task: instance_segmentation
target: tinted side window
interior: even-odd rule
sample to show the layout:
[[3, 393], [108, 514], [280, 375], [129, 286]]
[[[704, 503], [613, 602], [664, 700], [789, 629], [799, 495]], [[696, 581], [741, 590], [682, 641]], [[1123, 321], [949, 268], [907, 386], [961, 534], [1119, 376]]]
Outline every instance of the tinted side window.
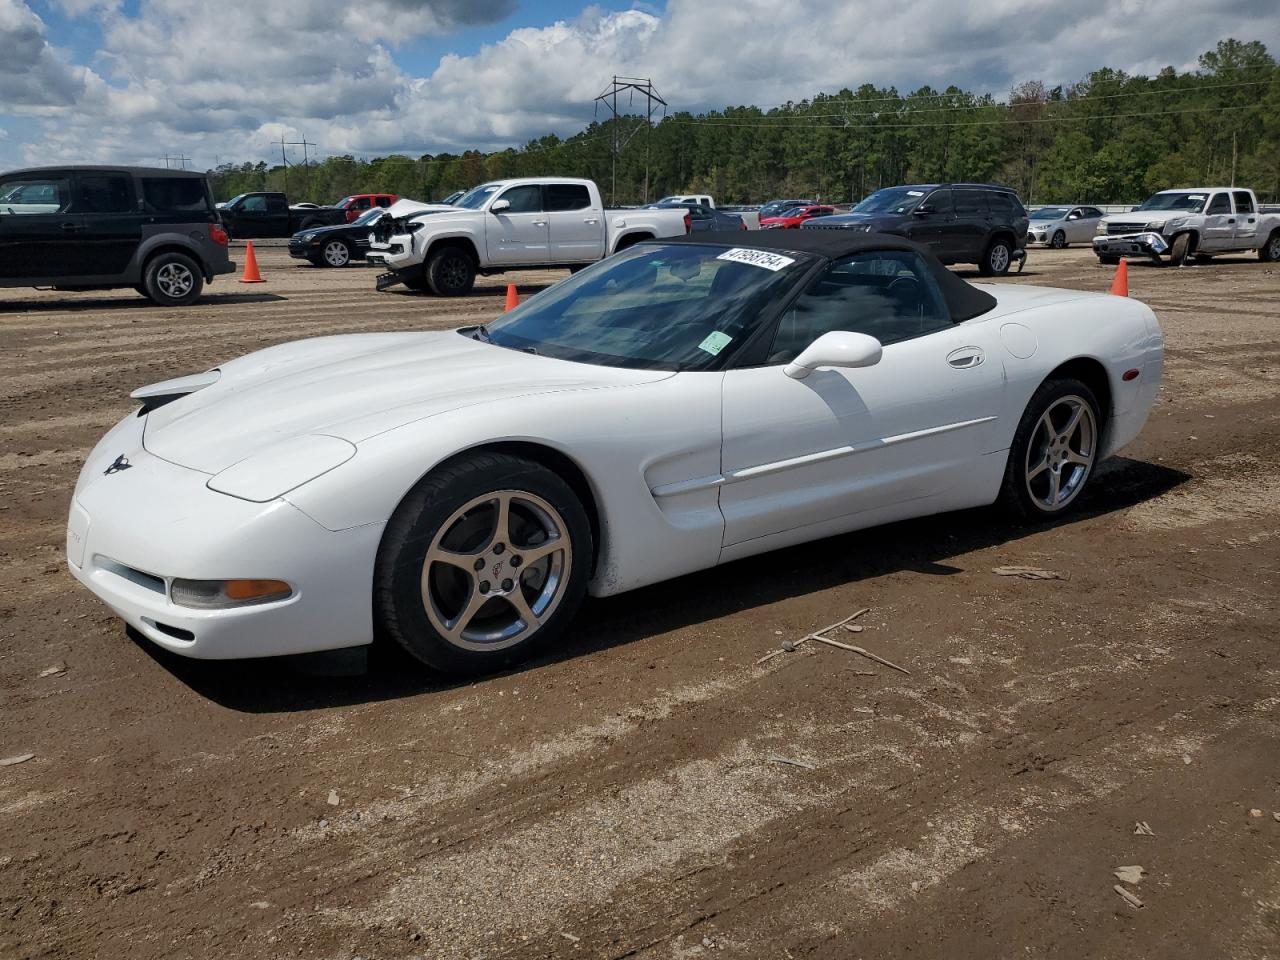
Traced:
[[141, 182], [145, 209], [156, 212], [195, 211], [208, 211], [210, 207], [204, 181], [197, 178], [174, 178], [143, 178]]
[[111, 175], [81, 175], [76, 178], [75, 196], [72, 211], [79, 213], [126, 213], [136, 210], [132, 178], [127, 176]]
[[270, 196], [265, 198], [265, 209], [271, 213], [286, 213], [288, 206], [285, 198], [280, 196]]
[[1212, 198], [1206, 211], [1206, 215], [1216, 215], [1227, 214], [1231, 212], [1231, 208], [1229, 195], [1225, 193], [1217, 193]]
[[1010, 194], [1000, 192], [991, 192], [986, 194], [987, 200], [992, 215], [1003, 219], [1013, 219], [1023, 214], [1018, 203]]
[[549, 184], [544, 187], [544, 199], [546, 211], [569, 211], [589, 208], [591, 204], [589, 190], [585, 185], [577, 184]]
[[537, 185], [521, 185], [510, 188], [501, 195], [500, 199], [507, 200], [510, 204], [509, 209], [501, 212], [506, 213], [541, 212], [542, 208], [542, 188]]
[[0, 179], [0, 215], [27, 215], [65, 212], [71, 200], [70, 180], [64, 177], [46, 176], [18, 179]]
[[384, 208], [391, 206], [392, 201], [391, 197], [387, 196], [379, 196], [376, 201], [377, 206]]
[[988, 211], [986, 195], [983, 191], [969, 190], [955, 190], [954, 194], [956, 215], [964, 216], [986, 215]]
[[932, 206], [937, 213], [949, 214], [954, 211], [953, 196], [953, 191], [949, 190], [935, 190], [927, 197], [924, 202]]
[[267, 208], [267, 198], [259, 195], [247, 197], [243, 200], [239, 208], [243, 212], [264, 212]]
[[1254, 211], [1251, 195], [1246, 191], [1237, 191], [1233, 193], [1235, 201], [1236, 211], [1239, 213], [1250, 213]]
[[950, 319], [936, 284], [918, 254], [908, 251], [877, 251], [855, 255], [832, 266], [810, 286], [782, 318], [769, 356], [769, 363], [787, 363], [821, 335], [836, 330], [865, 333], [886, 345], [950, 327]]

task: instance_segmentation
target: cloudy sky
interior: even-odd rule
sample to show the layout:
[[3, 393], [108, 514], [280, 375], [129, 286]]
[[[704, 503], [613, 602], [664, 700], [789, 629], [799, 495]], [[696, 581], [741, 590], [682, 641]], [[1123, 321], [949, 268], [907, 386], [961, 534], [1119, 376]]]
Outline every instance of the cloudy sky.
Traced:
[[606, 0], [586, 6], [565, 0], [0, 0], [0, 166], [73, 161], [157, 163], [164, 154], [190, 156], [199, 168], [221, 161], [270, 158], [272, 141], [309, 139], [320, 153], [421, 153], [466, 147], [499, 148], [551, 131], [572, 134], [593, 118], [593, 99], [614, 73], [651, 77], [673, 108], [695, 110], [745, 103], [771, 105], [866, 82], [910, 89], [951, 84], [1002, 95], [1023, 79], [1067, 84], [1102, 64], [1148, 74], [1166, 65], [1193, 69], [1197, 55], [1227, 36], [1261, 40], [1280, 54], [1280, 11], [1275, 0], [636, 0]]

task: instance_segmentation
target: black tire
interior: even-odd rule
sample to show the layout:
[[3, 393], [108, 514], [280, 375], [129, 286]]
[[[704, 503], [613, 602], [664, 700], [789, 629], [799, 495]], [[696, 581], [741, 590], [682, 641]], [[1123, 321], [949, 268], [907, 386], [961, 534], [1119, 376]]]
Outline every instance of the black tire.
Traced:
[[[562, 633], [580, 606], [590, 574], [593, 551], [591, 527], [582, 504], [562, 477], [538, 463], [505, 454], [481, 452], [463, 457], [436, 470], [420, 481], [398, 506], [383, 535], [374, 570], [374, 612], [377, 629], [422, 663], [444, 673], [469, 676], [499, 670], [528, 658]], [[567, 544], [546, 557], [546, 569], [536, 572], [533, 563], [520, 570], [518, 550], [533, 550], [538, 544], [521, 544], [512, 524], [538, 524], [534, 510], [549, 509]], [[531, 630], [500, 590], [518, 590], [532, 610], [542, 595], [529, 601], [527, 593], [547, 590], [559, 556], [554, 597], [543, 606], [547, 619]], [[474, 504], [480, 498], [510, 493], [515, 496], [505, 545], [490, 531], [489, 506]], [[456, 533], [473, 539], [455, 541], [448, 550], [473, 551], [480, 566], [474, 574], [446, 561], [427, 564], [427, 554]], [[480, 640], [466, 637], [467, 627], [480, 622], [479, 630], [498, 630], [506, 617], [524, 625], [514, 639]], [[452, 589], [458, 635], [452, 640], [436, 624], [449, 625], [436, 599], [447, 600]], [[473, 601], [479, 605], [469, 620], [462, 615]], [[424, 598], [424, 579], [428, 582], [429, 600]], [[542, 505], [530, 509], [536, 499]]]
[[997, 276], [1007, 274], [1012, 262], [1013, 247], [1010, 241], [1002, 237], [996, 237], [987, 247], [979, 264], [979, 270], [982, 276]]
[[1106, 266], [1114, 266], [1119, 264], [1121, 258], [1117, 255], [1103, 254], [1098, 254], [1098, 258], [1099, 264]]
[[1260, 260], [1264, 262], [1275, 262], [1280, 261], [1280, 229], [1275, 229], [1267, 239], [1258, 249], [1258, 255]]
[[[1096, 471], [1104, 427], [1097, 398], [1084, 382], [1071, 378], [1045, 380], [1033, 394], [1015, 432], [998, 501], [1002, 509], [1015, 518], [1027, 522], [1039, 522], [1058, 519], [1073, 509]], [[1041, 487], [1051, 483], [1052, 469], [1042, 471], [1050, 476], [1030, 478], [1032, 454], [1045, 463], [1051, 462], [1052, 447], [1044, 444], [1048, 439], [1040, 421], [1048, 411], [1068, 410], [1073, 400], [1081, 400], [1088, 408], [1090, 461], [1078, 479], [1073, 471], [1082, 464], [1059, 464], [1059, 477], [1068, 467], [1072, 471], [1068, 497], [1051, 510], [1046, 505], [1051, 488], [1040, 494]], [[1069, 438], [1084, 442], [1086, 430], [1084, 417]]]
[[1050, 247], [1057, 249], [1065, 249], [1068, 245], [1065, 237], [1065, 233], [1061, 230], [1058, 230], [1053, 235], [1050, 241]]
[[148, 298], [162, 306], [184, 306], [193, 303], [201, 294], [204, 280], [200, 268], [190, 256], [175, 252], [166, 252], [157, 255], [148, 261], [144, 269], [142, 286]]
[[345, 241], [338, 239], [331, 239], [323, 243], [318, 261], [326, 267], [339, 268], [348, 266], [352, 258], [352, 252], [350, 247]]
[[1191, 235], [1186, 232], [1175, 237], [1169, 251], [1169, 258], [1168, 263], [1172, 266], [1181, 266], [1186, 262], [1191, 246]]
[[440, 249], [432, 256], [426, 267], [425, 276], [431, 291], [438, 296], [447, 297], [465, 296], [473, 290], [476, 273], [476, 266], [470, 255], [464, 249], [454, 246], [448, 246]]

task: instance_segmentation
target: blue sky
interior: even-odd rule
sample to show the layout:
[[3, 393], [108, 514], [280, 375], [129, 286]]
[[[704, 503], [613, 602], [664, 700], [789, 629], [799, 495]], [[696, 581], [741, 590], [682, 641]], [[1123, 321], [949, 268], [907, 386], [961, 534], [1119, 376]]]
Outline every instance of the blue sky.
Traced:
[[700, 111], [743, 102], [766, 106], [867, 83], [907, 90], [951, 85], [1002, 96], [1019, 81], [1071, 84], [1102, 65], [1150, 74], [1165, 66], [1194, 70], [1197, 56], [1228, 36], [1260, 40], [1280, 52], [1280, 20], [1274, 0], [808, 0], [666, 0], [662, 2], [543, 0], [38, 0], [0, 0], [0, 166], [73, 161], [155, 163], [164, 153], [189, 155], [200, 168], [225, 160], [269, 159], [272, 141], [308, 139], [324, 153], [384, 154], [497, 149], [547, 134], [573, 134], [593, 118], [593, 99], [615, 73], [651, 77], [674, 109]]

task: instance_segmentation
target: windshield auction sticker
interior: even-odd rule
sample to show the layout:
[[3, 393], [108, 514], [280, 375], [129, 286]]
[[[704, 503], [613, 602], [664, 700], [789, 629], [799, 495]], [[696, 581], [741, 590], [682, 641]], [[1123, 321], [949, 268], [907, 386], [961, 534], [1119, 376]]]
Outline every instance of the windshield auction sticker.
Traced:
[[794, 263], [795, 259], [766, 251], [741, 248], [733, 248], [719, 255], [718, 260], [742, 263], [760, 267], [776, 272]]
[[714, 356], [718, 355], [734, 338], [719, 331], [713, 331], [698, 345], [700, 349]]

